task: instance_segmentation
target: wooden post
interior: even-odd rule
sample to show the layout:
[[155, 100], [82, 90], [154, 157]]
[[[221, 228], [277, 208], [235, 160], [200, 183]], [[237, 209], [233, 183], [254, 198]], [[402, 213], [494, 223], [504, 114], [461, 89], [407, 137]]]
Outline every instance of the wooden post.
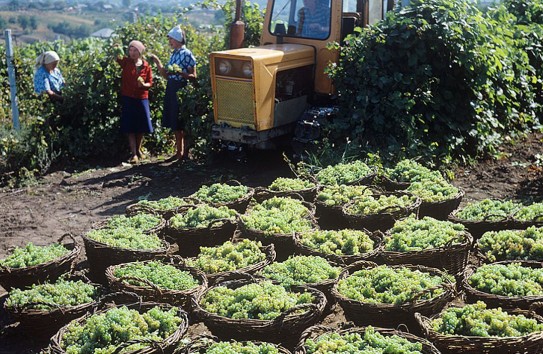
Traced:
[[13, 129], [19, 130], [20, 128], [19, 118], [18, 103], [16, 93], [16, 83], [15, 72], [13, 64], [13, 49], [12, 44], [11, 29], [6, 29], [5, 32], [6, 52], [6, 56], [8, 69], [8, 76], [10, 85], [11, 101], [11, 105], [13, 125]]
[[234, 49], [241, 48], [243, 45], [244, 37], [245, 25], [243, 21], [241, 21], [241, 16], [242, 0], [236, 0], [236, 8], [235, 17], [230, 29], [230, 38], [229, 49]]

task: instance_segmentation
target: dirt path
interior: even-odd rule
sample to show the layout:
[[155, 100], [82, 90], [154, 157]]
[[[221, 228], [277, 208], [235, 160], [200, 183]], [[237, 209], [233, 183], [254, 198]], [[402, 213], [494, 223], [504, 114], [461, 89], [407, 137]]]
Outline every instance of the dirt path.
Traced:
[[[249, 163], [239, 163], [226, 159], [218, 159], [212, 165], [204, 166], [190, 162], [180, 163], [168, 163], [161, 161], [149, 161], [137, 166], [124, 165], [90, 170], [79, 173], [56, 172], [46, 176], [38, 185], [18, 190], [0, 191], [0, 257], [4, 257], [10, 247], [23, 245], [30, 241], [39, 244], [47, 244], [68, 232], [78, 236], [89, 230], [94, 222], [102, 220], [112, 215], [124, 213], [126, 206], [142, 198], [157, 199], [171, 195], [188, 196], [204, 184], [234, 179], [249, 186], [266, 186], [278, 176], [291, 176], [290, 170], [279, 154], [266, 152], [257, 158], [252, 158]], [[539, 201], [543, 200], [543, 134], [533, 134], [524, 142], [514, 147], [504, 147], [502, 153], [504, 157], [496, 161], [483, 161], [473, 167], [457, 169], [453, 183], [466, 191], [464, 202], [485, 198], [517, 198], [530, 196]], [[43, 343], [36, 343], [17, 336], [0, 336], [0, 353], [35, 353]], [[326, 321], [334, 322], [337, 317], [333, 316]], [[3, 291], [0, 287], [0, 296]]]

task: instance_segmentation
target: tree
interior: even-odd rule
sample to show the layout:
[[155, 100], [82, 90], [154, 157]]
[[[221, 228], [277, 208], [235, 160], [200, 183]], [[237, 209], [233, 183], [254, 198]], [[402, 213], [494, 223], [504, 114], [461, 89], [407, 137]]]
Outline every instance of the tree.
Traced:
[[24, 15], [18, 17], [18, 22], [20, 26], [21, 26], [23, 30], [25, 30], [29, 27], [30, 23], [30, 20], [28, 16]]
[[36, 30], [38, 26], [38, 24], [36, 16], [31, 16], [29, 20], [29, 24], [31, 29], [34, 30]]

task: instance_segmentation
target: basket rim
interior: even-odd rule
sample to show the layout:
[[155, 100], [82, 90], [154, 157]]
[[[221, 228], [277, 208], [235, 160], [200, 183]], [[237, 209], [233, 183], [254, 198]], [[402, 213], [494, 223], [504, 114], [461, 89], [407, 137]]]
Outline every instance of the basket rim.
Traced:
[[[160, 220], [158, 225], [148, 229], [142, 229], [144, 233], [159, 233], [166, 225], [166, 221], [162, 215], [161, 214], [151, 213], [145, 213], [145, 214], [157, 216]], [[101, 229], [108, 228], [107, 224], [112, 217], [107, 218], [107, 219], [94, 222], [91, 227], [91, 229]], [[135, 215], [129, 215], [131, 216], [126, 216], [128, 217], [132, 217]]]
[[430, 206], [439, 206], [448, 204], [454, 202], [460, 202], [463, 197], [465, 196], [465, 192], [462, 188], [454, 186], [458, 189], [458, 192], [454, 195], [442, 200], [436, 201], [424, 201], [421, 197], [422, 203], [421, 201], [421, 205]]
[[391, 328], [386, 328], [372, 325], [364, 326], [356, 326], [348, 327], [352, 324], [348, 323], [344, 328], [337, 328], [324, 325], [315, 325], [308, 328], [302, 333], [293, 353], [296, 354], [306, 354], [305, 343], [308, 339], [315, 339], [327, 333], [337, 333], [341, 335], [349, 333], [364, 333], [368, 327], [372, 327], [375, 331], [385, 336], [391, 336], [396, 335], [412, 342], [417, 342], [423, 344], [423, 349], [422, 353], [427, 354], [440, 354], [439, 350], [428, 340], [422, 337], [417, 336], [411, 333]]
[[60, 265], [75, 260], [80, 253], [82, 248], [71, 234], [67, 233], [60, 237], [55, 243], [61, 243], [64, 237], [70, 237], [74, 242], [64, 245], [62, 245], [70, 251], [64, 255], [50, 261], [43, 263], [27, 267], [18, 268], [14, 268], [6, 266], [0, 266], [0, 277], [8, 275], [14, 275], [24, 273], [29, 273], [49, 267], [53, 265]]
[[357, 201], [357, 198], [344, 205], [341, 209], [344, 216], [348, 219], [362, 220], [375, 218], [382, 217], [390, 217], [394, 218], [403, 216], [408, 215], [419, 208], [422, 202], [421, 198], [410, 193], [399, 191], [395, 192], [388, 192], [376, 193], [375, 196], [390, 195], [405, 195], [415, 197], [415, 201], [407, 206], [405, 207], [400, 207], [394, 206], [395, 210], [390, 212], [382, 212], [380, 211], [376, 213], [359, 215], [360, 214], [352, 214], [347, 211], [348, 208]]
[[[393, 257], [398, 257], [404, 256], [406, 257], [416, 255], [428, 255], [439, 254], [457, 250], [459, 251], [461, 250], [472, 249], [473, 237], [470, 232], [463, 230], [461, 234], [465, 235], [463, 242], [459, 243], [452, 244], [439, 247], [429, 248], [421, 250], [407, 251], [389, 251], [385, 249], [385, 241], [383, 238], [383, 248], [381, 254], [384, 257], [390, 256]], [[385, 238], [391, 234], [389, 229], [385, 234]]]
[[[130, 309], [135, 309], [139, 312], [155, 307], [168, 308], [177, 308], [177, 316], [181, 317], [182, 321], [178, 328], [169, 336], [158, 342], [154, 342], [162, 348], [174, 346], [177, 342], [188, 330], [188, 323], [189, 321], [187, 312], [179, 307], [163, 303], [153, 302], [136, 302], [138, 303], [123, 304], [119, 304], [112, 307], [99, 310], [88, 313], [81, 317], [72, 321], [59, 329], [50, 341], [51, 345], [50, 346], [54, 353], [63, 353], [67, 352], [61, 347], [62, 338], [67, 329], [70, 324], [75, 321], [81, 324], [88, 320], [92, 315], [105, 313], [113, 308], [118, 308], [124, 306], [128, 307]], [[153, 346], [149, 346], [142, 349], [142, 353], [154, 353]], [[116, 348], [120, 347], [125, 343], [119, 343]]]
[[380, 266], [372, 262], [366, 262], [362, 261], [353, 264], [343, 270], [332, 290], [332, 294], [339, 302], [356, 304], [367, 309], [386, 310], [401, 310], [411, 312], [415, 309], [423, 308], [427, 305], [437, 304], [445, 300], [452, 300], [456, 295], [456, 286], [454, 282], [446, 277], [444, 277], [445, 273], [439, 269], [421, 265], [406, 264], [390, 265], [385, 266], [392, 268], [407, 268], [417, 270], [442, 277], [443, 282], [439, 288], [444, 289], [443, 293], [429, 299], [410, 301], [398, 305], [385, 303], [373, 303], [365, 302], [348, 298], [341, 294], [337, 289], [339, 282], [351, 275], [351, 268], [354, 272], [360, 269], [367, 268], [373, 268]]

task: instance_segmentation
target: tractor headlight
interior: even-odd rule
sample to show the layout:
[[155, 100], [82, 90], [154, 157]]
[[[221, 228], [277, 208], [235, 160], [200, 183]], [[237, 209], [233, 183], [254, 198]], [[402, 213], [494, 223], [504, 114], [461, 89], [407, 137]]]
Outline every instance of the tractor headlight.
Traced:
[[241, 69], [244, 76], [248, 77], [248, 78], [252, 77], [253, 73], [251, 62], [244, 62], [242, 65]]
[[220, 60], [218, 64], [218, 70], [220, 75], [227, 75], [231, 72], [232, 68], [232, 64], [227, 60]]

